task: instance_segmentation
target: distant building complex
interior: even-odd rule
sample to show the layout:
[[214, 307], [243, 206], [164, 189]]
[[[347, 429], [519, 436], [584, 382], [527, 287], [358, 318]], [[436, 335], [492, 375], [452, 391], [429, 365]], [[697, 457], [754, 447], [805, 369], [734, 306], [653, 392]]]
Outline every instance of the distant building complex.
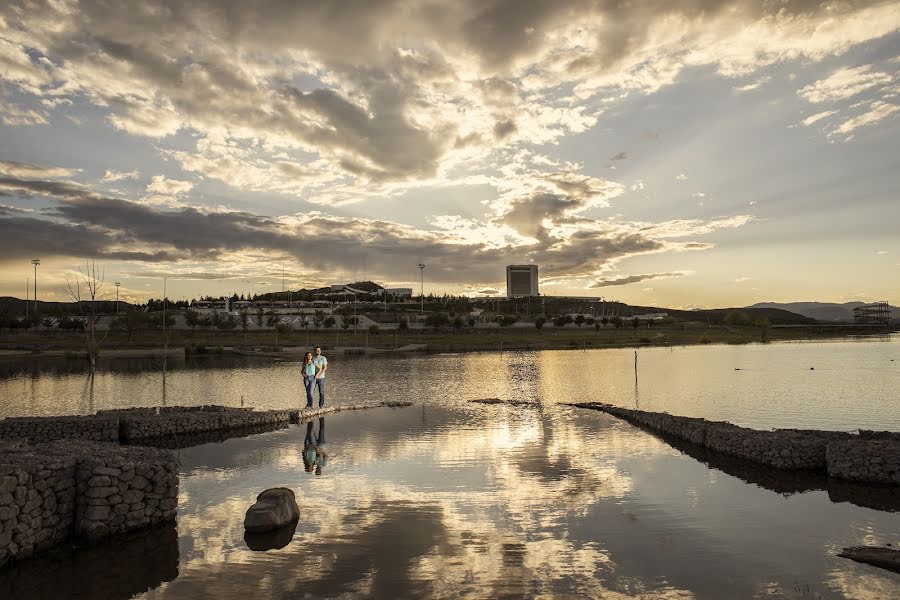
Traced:
[[539, 295], [538, 281], [538, 265], [510, 265], [506, 267], [507, 285], [507, 298], [530, 297]]

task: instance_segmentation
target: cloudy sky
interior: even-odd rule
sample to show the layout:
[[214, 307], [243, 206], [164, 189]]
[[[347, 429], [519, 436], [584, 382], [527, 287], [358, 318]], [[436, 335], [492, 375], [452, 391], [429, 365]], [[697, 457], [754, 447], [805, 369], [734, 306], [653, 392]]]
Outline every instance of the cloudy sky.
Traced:
[[389, 285], [418, 284], [418, 262], [426, 263], [426, 291], [464, 293], [505, 289], [505, 264], [538, 263], [543, 293], [605, 296], [644, 305], [737, 306], [759, 301], [900, 299], [900, 3], [791, 0], [575, 1], [504, 0], [342, 1], [146, 1], [139, 3], [9, 0], [0, 6], [0, 295], [23, 295], [32, 257], [41, 257], [38, 297], [62, 300], [62, 283], [85, 260], [95, 258], [128, 299], [160, 295], [164, 276], [172, 297], [281, 290], [283, 267], [292, 289], [365, 278]]

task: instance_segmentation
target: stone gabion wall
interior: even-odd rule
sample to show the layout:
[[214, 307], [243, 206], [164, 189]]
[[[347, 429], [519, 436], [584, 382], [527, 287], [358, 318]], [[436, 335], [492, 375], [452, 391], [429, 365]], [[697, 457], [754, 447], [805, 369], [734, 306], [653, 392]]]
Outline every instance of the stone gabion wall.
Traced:
[[21, 417], [10, 417], [0, 421], [0, 439], [21, 439], [26, 440], [31, 444], [37, 444], [62, 439], [78, 439], [114, 442], [118, 440], [119, 432], [119, 423], [118, 418], [110, 416], [99, 416], [92, 415], [88, 416]]
[[734, 456], [779, 469], [790, 470], [812, 470], [827, 471], [829, 476], [870, 483], [900, 483], [900, 434], [892, 432], [861, 432], [858, 436], [843, 432], [812, 430], [786, 429], [763, 431], [750, 429], [723, 422], [629, 409], [597, 403], [580, 403], [573, 406], [601, 410], [635, 424], [649, 428], [715, 451]]
[[77, 464], [77, 497], [75, 521], [75, 533], [80, 537], [93, 541], [115, 534], [175, 520], [178, 494], [178, 465], [175, 455], [170, 451], [157, 448], [117, 446], [82, 458]]
[[283, 423], [289, 423], [291, 419], [290, 411], [257, 411], [236, 409], [219, 411], [207, 410], [185, 410], [146, 414], [137, 414], [121, 418], [119, 434], [122, 441], [130, 443], [158, 438], [165, 438], [175, 435], [192, 434]]
[[0, 452], [0, 568], [11, 560], [29, 558], [74, 536], [95, 541], [110, 535], [174, 520], [177, 505], [178, 477], [175, 455], [169, 451], [154, 448], [124, 447], [117, 444], [62, 440], [34, 446], [3, 448]]
[[31, 557], [36, 553], [47, 549], [70, 537], [73, 528], [76, 487], [75, 473], [77, 458], [64, 448], [35, 449], [30, 447], [20, 448], [6, 447], [0, 454], [0, 568], [12, 559]]
[[834, 442], [828, 445], [827, 454], [827, 467], [829, 475], [852, 481], [900, 484], [900, 443], [891, 439], [864, 439], [858, 440]]

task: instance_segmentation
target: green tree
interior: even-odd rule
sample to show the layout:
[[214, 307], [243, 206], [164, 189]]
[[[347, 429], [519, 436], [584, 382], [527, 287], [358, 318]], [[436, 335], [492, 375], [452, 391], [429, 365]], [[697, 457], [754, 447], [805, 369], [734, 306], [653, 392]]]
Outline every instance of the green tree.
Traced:
[[771, 324], [768, 318], [764, 316], [761, 316], [756, 319], [754, 323], [755, 327], [760, 328], [761, 340], [762, 342], [766, 342]]
[[262, 307], [258, 307], [256, 313], [257, 324], [258, 328], [263, 326], [265, 313]]
[[636, 329], [638, 328], [640, 324], [640, 320], [636, 317], [634, 317], [631, 323], [633, 328]]
[[585, 318], [583, 315], [579, 314], [575, 317], [574, 321], [577, 326], [580, 327], [585, 323]]
[[427, 327], [438, 328], [446, 327], [450, 325], [450, 320], [447, 313], [440, 312], [436, 312], [428, 315], [425, 320], [425, 324]]
[[375, 335], [377, 335], [380, 331], [380, 327], [376, 324], [370, 325], [368, 330], [370, 334]]
[[190, 308], [185, 311], [185, 321], [188, 327], [189, 326], [193, 332], [199, 324], [200, 318], [198, 312]]
[[334, 317], [332, 316], [328, 316], [323, 320], [323, 324], [325, 328], [329, 329], [335, 325], [336, 321]]
[[238, 324], [238, 319], [232, 314], [228, 314], [221, 318], [218, 324], [218, 328], [222, 330], [232, 330], [236, 328]]
[[452, 325], [454, 329], [458, 330], [462, 329], [465, 325], [464, 320], [460, 317], [458, 316], [453, 319]]
[[115, 322], [117, 327], [126, 332], [128, 342], [130, 342], [135, 334], [146, 328], [149, 322], [149, 315], [139, 308], [129, 307], [121, 314]]
[[752, 318], [746, 313], [738, 311], [732, 311], [724, 319], [725, 324], [733, 326], [749, 326], [753, 324]]
[[545, 323], [546, 323], [546, 319], [541, 316], [535, 319], [535, 325], [536, 329], [541, 330]]
[[325, 319], [325, 313], [321, 310], [316, 309], [314, 313], [313, 318], [314, 323], [316, 329], [320, 329]]

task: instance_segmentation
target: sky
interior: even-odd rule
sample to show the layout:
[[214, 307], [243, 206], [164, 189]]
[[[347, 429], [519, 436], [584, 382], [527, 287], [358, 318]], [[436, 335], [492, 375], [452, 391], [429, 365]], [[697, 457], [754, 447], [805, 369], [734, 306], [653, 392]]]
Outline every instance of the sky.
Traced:
[[637, 304], [684, 308], [742, 306], [764, 301], [900, 300], [900, 3], [798, 0], [546, 1], [533, 0], [161, 1], [131, 3], [8, 0], [0, 5], [0, 294], [22, 297], [38, 257], [38, 299], [65, 301], [64, 286], [95, 260], [106, 282], [101, 294], [138, 301], [162, 295], [164, 279], [169, 298], [270, 292], [366, 279], [388, 286], [420, 287], [419, 263], [424, 263], [425, 292], [479, 295], [505, 294], [505, 265], [537, 263], [542, 294], [594, 296]]

